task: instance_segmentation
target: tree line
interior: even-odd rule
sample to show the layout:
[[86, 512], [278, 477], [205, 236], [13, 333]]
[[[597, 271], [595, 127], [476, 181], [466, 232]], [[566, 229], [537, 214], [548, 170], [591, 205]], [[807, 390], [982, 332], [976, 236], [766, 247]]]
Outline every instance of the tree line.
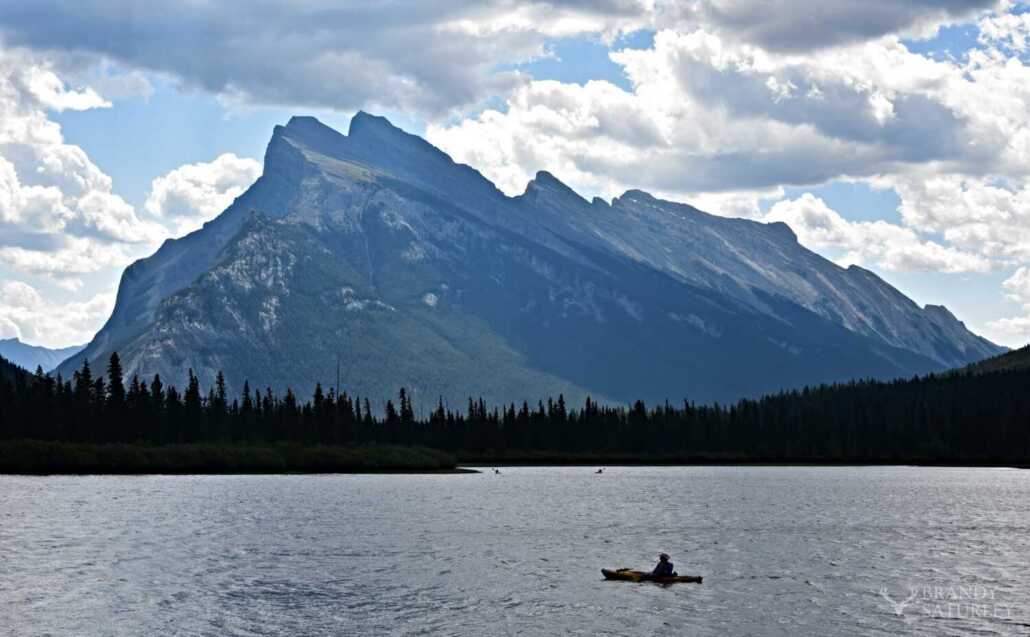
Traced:
[[205, 392], [191, 370], [184, 391], [164, 383], [160, 377], [125, 380], [116, 352], [103, 374], [95, 374], [86, 361], [70, 380], [49, 376], [41, 370], [0, 378], [0, 438], [97, 443], [139, 443], [156, 444], [294, 442], [309, 445], [418, 445], [480, 458], [587, 457], [794, 461], [854, 461], [1028, 462], [1030, 447], [1030, 370], [1014, 370], [992, 373], [956, 372], [887, 382], [867, 380], [792, 390], [728, 405], [682, 402], [648, 406], [639, 401], [625, 406], [602, 404], [588, 398], [583, 405], [569, 406], [562, 395], [531, 403], [491, 405], [472, 397], [458, 410], [440, 402], [427, 416], [415, 416], [410, 394], [402, 387], [397, 396], [374, 409], [369, 400], [316, 386], [312, 396], [301, 401], [289, 388], [281, 395], [268, 388], [258, 391], [245, 382], [240, 396], [229, 397], [222, 373]]

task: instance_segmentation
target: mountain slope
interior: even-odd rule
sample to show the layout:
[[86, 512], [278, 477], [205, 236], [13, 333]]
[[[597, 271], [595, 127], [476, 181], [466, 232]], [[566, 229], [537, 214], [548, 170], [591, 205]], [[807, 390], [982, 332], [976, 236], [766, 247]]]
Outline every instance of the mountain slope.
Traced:
[[74, 346], [66, 348], [52, 349], [23, 343], [16, 338], [0, 339], [0, 355], [9, 361], [27, 370], [35, 370], [41, 366], [45, 372], [54, 369], [66, 359], [82, 350], [84, 346]]
[[962, 371], [971, 371], [975, 373], [989, 373], [1007, 371], [1018, 371], [1030, 369], [1030, 344], [1021, 348], [977, 362], [969, 366]]
[[0, 379], [5, 380], [12, 381], [16, 380], [19, 376], [26, 374], [25, 370], [4, 358], [3, 356], [0, 356]]
[[86, 357], [96, 361], [119, 349], [127, 373], [158, 374], [180, 385], [191, 366], [206, 384], [220, 368], [237, 391], [243, 382], [309, 391], [316, 381], [333, 381], [338, 354], [345, 388], [379, 401], [403, 384], [414, 390], [417, 403], [426, 407], [441, 397], [452, 403], [480, 394], [493, 401], [523, 400], [564, 391], [572, 398], [589, 393], [607, 400], [730, 399], [791, 386], [864, 376], [887, 377], [951, 368], [1003, 351], [972, 333], [943, 308], [921, 308], [867, 270], [841, 268], [799, 245], [787, 226], [718, 217], [633, 190], [609, 203], [584, 200], [550, 174], [540, 172], [520, 197], [507, 198], [481, 175], [382, 119], [359, 112], [345, 137], [311, 118], [295, 118], [272, 133], [261, 178], [216, 219], [125, 270], [112, 317], [84, 352], [60, 367], [66, 375]]
[[513, 388], [521, 395], [540, 396], [553, 389], [581, 399], [586, 392], [550, 374], [527, 372], [523, 357], [500, 340], [479, 319], [423, 298], [386, 298], [376, 294], [366, 276], [338, 258], [325, 236], [302, 224], [280, 224], [260, 215], [253, 215], [223, 251], [221, 260], [195, 283], [164, 302], [156, 313], [155, 328], [129, 342], [122, 350], [131, 370], [175, 378], [175, 370], [193, 367], [202, 378], [212, 379], [219, 369], [232, 370], [234, 379], [249, 378], [263, 386], [311, 388], [318, 382], [333, 382], [337, 354], [342, 360], [341, 384], [350, 392], [374, 399], [377, 403], [402, 385], [431, 402], [441, 395], [453, 401], [472, 394], [493, 397], [507, 396]]

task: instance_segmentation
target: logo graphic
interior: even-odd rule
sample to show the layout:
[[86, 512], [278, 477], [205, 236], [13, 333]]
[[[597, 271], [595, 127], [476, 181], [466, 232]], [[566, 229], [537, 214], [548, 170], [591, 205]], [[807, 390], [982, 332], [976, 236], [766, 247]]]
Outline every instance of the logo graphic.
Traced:
[[1013, 608], [997, 595], [995, 588], [979, 584], [944, 585], [928, 584], [908, 587], [908, 595], [902, 599], [893, 597], [887, 587], [882, 585], [877, 592], [887, 603], [895, 616], [901, 617], [906, 615], [939, 619], [961, 619], [990, 622], [999, 621], [1011, 621], [1013, 617]]
[[902, 601], [897, 601], [890, 595], [885, 587], [881, 587], [879, 591], [880, 596], [884, 598], [891, 606], [896, 616], [901, 616], [904, 614], [905, 608], [913, 602], [919, 595], [919, 591], [916, 589], [911, 589], [910, 595]]

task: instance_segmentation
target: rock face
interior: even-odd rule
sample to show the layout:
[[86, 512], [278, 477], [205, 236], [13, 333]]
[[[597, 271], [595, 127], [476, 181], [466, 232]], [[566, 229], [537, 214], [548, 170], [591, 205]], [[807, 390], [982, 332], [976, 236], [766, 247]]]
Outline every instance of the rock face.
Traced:
[[21, 342], [17, 337], [7, 339], [0, 339], [0, 357], [6, 358], [10, 362], [26, 370], [34, 372], [39, 366], [45, 371], [51, 371], [66, 359], [82, 350], [84, 346], [74, 346], [66, 348], [54, 349], [31, 345]]
[[131, 265], [124, 273], [112, 317], [85, 350], [59, 368], [67, 377], [86, 357], [98, 365], [116, 348], [128, 374], [154, 375], [181, 386], [192, 367], [206, 386], [221, 369], [236, 392], [244, 382], [307, 393], [319, 381], [332, 384], [339, 355], [342, 387], [378, 403], [405, 385], [423, 408], [442, 398], [454, 407], [480, 394], [489, 401], [531, 401], [560, 392], [577, 401], [588, 394], [603, 400], [726, 400], [803, 384], [863, 377], [892, 377], [960, 366], [1004, 351], [972, 333], [943, 307], [920, 307], [871, 272], [855, 267], [843, 269], [801, 246], [788, 226], [719, 217], [632, 190], [611, 202], [586, 201], [552, 175], [540, 172], [519, 197], [508, 198], [478, 172], [379, 117], [358, 113], [345, 136], [306, 116], [274, 130], [260, 179], [217, 218], [190, 235], [166, 242], [154, 255]]

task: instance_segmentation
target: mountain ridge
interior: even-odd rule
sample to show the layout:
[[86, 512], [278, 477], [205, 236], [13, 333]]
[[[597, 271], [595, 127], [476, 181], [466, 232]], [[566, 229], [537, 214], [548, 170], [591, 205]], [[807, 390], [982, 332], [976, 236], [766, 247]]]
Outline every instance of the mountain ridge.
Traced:
[[[921, 308], [869, 270], [840, 267], [801, 246], [788, 226], [721, 217], [633, 189], [607, 203], [583, 198], [549, 172], [539, 171], [520, 196], [507, 197], [474, 168], [458, 163], [422, 139], [394, 127], [386, 119], [359, 112], [346, 136], [309, 117], [295, 117], [272, 132], [262, 176], [221, 214], [198, 231], [165, 243], [155, 254], [130, 266], [123, 275], [113, 316], [85, 351], [60, 367], [66, 375], [86, 357], [95, 362], [120, 349], [127, 372], [181, 379], [189, 365], [209, 380], [221, 360], [236, 366], [225, 370], [232, 384], [288, 384], [301, 391], [330, 378], [326, 350], [345, 351], [345, 371], [364, 395], [390, 396], [401, 384], [418, 387], [417, 399], [428, 405], [447, 390], [452, 401], [482, 386], [496, 402], [537, 398], [562, 385], [573, 397], [589, 393], [613, 400], [681, 398], [729, 399], [801, 384], [867, 375], [885, 377], [958, 367], [1002, 351], [935, 306]], [[228, 260], [245, 270], [239, 233], [256, 218], [271, 245], [270, 227], [281, 229], [280, 287], [259, 286], [253, 278], [209, 277]], [[292, 335], [262, 328], [263, 303], [280, 304], [296, 329], [320, 345], [285, 344]], [[210, 322], [189, 311], [189, 294], [221, 296], [239, 313]], [[266, 363], [252, 365], [230, 338], [241, 333], [261, 334], [250, 346], [270, 351]], [[375, 364], [376, 344], [390, 343], [402, 353], [386, 355], [403, 374]], [[488, 382], [476, 358], [489, 358], [501, 352], [494, 374], [512, 384]], [[272, 368], [295, 369], [298, 356], [320, 359], [320, 371], [279, 373]], [[340, 290], [308, 294], [321, 281], [332, 281]], [[442, 359], [408, 362], [412, 355], [436, 351]], [[395, 309], [392, 315], [375, 315], [376, 302]], [[290, 303], [304, 304], [310, 314], [294, 313]], [[251, 241], [254, 260], [266, 246]], [[295, 234], [294, 226], [310, 229], [313, 236]], [[358, 371], [378, 379], [374, 384], [358, 378]]]
[[71, 346], [62, 348], [50, 348], [28, 344], [21, 341], [16, 337], [5, 339], [0, 339], [0, 355], [10, 362], [24, 369], [33, 371], [40, 367], [46, 372], [53, 370], [66, 359], [82, 350], [86, 345]]

